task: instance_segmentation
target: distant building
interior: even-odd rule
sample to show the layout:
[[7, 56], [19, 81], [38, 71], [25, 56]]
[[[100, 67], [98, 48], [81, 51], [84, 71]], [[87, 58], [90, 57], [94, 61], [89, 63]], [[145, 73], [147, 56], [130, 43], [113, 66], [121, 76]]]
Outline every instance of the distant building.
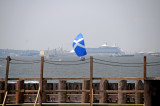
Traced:
[[7, 49], [0, 49], [0, 56], [39, 56], [39, 53], [41, 53], [37, 50], [21, 50]]

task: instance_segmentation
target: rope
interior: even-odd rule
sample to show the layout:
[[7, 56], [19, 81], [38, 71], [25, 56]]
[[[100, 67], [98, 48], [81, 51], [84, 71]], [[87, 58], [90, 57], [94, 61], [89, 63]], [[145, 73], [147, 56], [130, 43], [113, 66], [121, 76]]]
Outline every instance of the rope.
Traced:
[[96, 60], [104, 62], [110, 63], [123, 64], [144, 64], [142, 63], [126, 63], [118, 62], [108, 61], [100, 59], [93, 58], [95, 59], [93, 60]]
[[[58, 62], [56, 63], [61, 62], [83, 62], [81, 60], [69, 61], [55, 61], [49, 60], [45, 60], [45, 62]], [[85, 61], [86, 61], [90, 59], [85, 59]]]
[[[100, 59], [95, 58], [93, 59], [98, 61], [94, 61], [94, 63], [106, 65], [113, 66], [117, 66], [126, 67], [142, 67], [144, 63], [128, 63], [118, 62], [108, 61]], [[153, 62], [147, 63], [146, 67], [147, 66], [159, 66], [160, 65], [160, 61], [156, 61], [158, 62]], [[129, 64], [136, 65], [136, 66], [126, 66]], [[114, 64], [109, 64], [109, 63], [113, 63]], [[139, 66], [140, 64], [142, 66]], [[99, 61], [101, 62], [96, 62]], [[101, 63], [104, 62], [106, 63]], [[125, 66], [125, 64], [126, 64], [126, 65]], [[138, 66], [137, 66], [137, 65], [138, 65]]]
[[158, 62], [152, 62], [146, 64], [151, 64], [160, 63], [160, 61], [156, 61]]
[[146, 65], [147, 66], [159, 66], [160, 64], [160, 63], [158, 64]]
[[[94, 58], [92, 59], [95, 60], [94, 63], [103, 65], [114, 66], [129, 67], [142, 67], [144, 63], [128, 63], [122, 62], [108, 61], [100, 59]], [[89, 60], [89, 58], [84, 61], [77, 60], [73, 61], [57, 61], [49, 60], [45, 60], [44, 63], [56, 65], [78, 65], [90, 63], [88, 60]], [[26, 60], [14, 59], [10, 59], [13, 60], [9, 62], [12, 64], [36, 64], [41, 62], [41, 60]], [[146, 67], [147, 66], [160, 66], [160, 61], [155, 61], [157, 62], [151, 62], [147, 63]], [[0, 61], [6, 60], [6, 58], [0, 58]]]
[[6, 58], [0, 58], [0, 61], [2, 61], [6, 60]]
[[44, 62], [44, 63], [56, 65], [80, 65], [90, 63], [90, 62], [77, 63], [73, 64], [65, 64], [67, 63], [64, 64], [60, 63], [48, 62]]
[[26, 62], [40, 62], [42, 60], [24, 60], [14, 59], [10, 59], [13, 61]]
[[38, 60], [23, 60], [15, 59], [11, 59], [13, 60], [9, 63], [14, 64], [31, 64], [40, 63], [42, 61]]
[[103, 65], [114, 66], [127, 67], [144, 67], [142, 66], [135, 66], [123, 65], [110, 64], [98, 62], [94, 61], [94, 63]]
[[6, 58], [0, 58], [0, 60], [6, 60]]
[[36, 64], [41, 62], [9, 62], [12, 64]]

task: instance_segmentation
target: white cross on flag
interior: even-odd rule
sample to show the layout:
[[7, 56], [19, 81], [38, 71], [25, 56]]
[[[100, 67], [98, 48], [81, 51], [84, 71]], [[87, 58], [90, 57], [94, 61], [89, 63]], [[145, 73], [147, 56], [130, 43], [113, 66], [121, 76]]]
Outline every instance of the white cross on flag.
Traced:
[[82, 34], [81, 33], [78, 35], [77, 36], [74, 40], [73, 42], [73, 46], [74, 50], [77, 55], [77, 56], [81, 57], [86, 55], [87, 53], [85, 47], [84, 39]]

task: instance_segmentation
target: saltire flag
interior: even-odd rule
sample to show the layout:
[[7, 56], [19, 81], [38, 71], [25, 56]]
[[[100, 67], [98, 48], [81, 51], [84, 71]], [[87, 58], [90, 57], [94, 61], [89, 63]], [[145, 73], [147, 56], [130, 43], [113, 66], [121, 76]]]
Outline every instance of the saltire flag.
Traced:
[[74, 50], [77, 55], [77, 56], [82, 57], [86, 55], [87, 53], [85, 47], [84, 39], [82, 34], [80, 34], [82, 33], [78, 34], [76, 38], [75, 38], [73, 42], [73, 46]]

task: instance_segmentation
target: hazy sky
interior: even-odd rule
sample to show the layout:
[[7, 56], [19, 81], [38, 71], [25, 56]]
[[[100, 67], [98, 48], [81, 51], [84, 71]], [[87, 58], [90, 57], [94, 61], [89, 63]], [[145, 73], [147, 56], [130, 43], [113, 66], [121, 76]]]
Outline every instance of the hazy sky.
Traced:
[[146, 52], [155, 51], [160, 51], [160, 0], [42, 0], [0, 0], [0, 49], [29, 49], [40, 50], [51, 49], [59, 47], [63, 47], [64, 49], [71, 50], [72, 46], [73, 39], [81, 32], [84, 36], [86, 47], [98, 47], [107, 42], [109, 46], [115, 44], [124, 50], [130, 52], [138, 52], [142, 51]]

